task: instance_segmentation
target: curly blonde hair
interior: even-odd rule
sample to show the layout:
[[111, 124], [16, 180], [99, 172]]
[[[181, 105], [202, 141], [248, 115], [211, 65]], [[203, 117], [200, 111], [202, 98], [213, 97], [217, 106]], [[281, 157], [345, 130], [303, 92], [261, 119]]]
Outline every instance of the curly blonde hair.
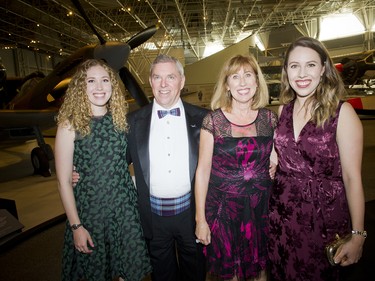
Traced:
[[128, 105], [125, 96], [125, 88], [117, 73], [109, 66], [101, 60], [93, 59], [88, 59], [79, 65], [76, 72], [70, 82], [68, 88], [64, 97], [64, 101], [59, 111], [57, 118], [57, 125], [69, 126], [70, 124], [71, 129], [77, 131], [81, 136], [85, 136], [89, 135], [91, 131], [90, 127], [90, 123], [92, 116], [91, 104], [88, 98], [87, 91], [87, 85], [86, 80], [87, 76], [87, 72], [91, 67], [98, 66], [102, 66], [109, 75], [112, 87], [112, 94], [107, 106], [112, 116], [114, 125], [116, 130], [125, 132], [128, 128], [126, 117], [128, 110]]
[[250, 68], [253, 70], [256, 76], [258, 86], [251, 105], [252, 109], [258, 109], [264, 107], [268, 104], [269, 100], [268, 85], [267, 87], [266, 81], [259, 65], [256, 60], [254, 56], [250, 55], [246, 56], [240, 55], [236, 55], [228, 60], [224, 65], [219, 75], [219, 78], [215, 86], [214, 93], [211, 100], [211, 109], [214, 110], [218, 108], [224, 108], [230, 112], [232, 108], [232, 97], [230, 93], [227, 89], [227, 80], [229, 76], [237, 72], [242, 66], [246, 71]]
[[300, 37], [289, 46], [286, 52], [285, 59], [282, 71], [280, 101], [282, 104], [286, 104], [296, 99], [296, 94], [292, 87], [290, 86], [287, 71], [288, 62], [290, 54], [297, 46], [309, 48], [317, 52], [320, 58], [322, 66], [325, 66], [325, 70], [321, 78], [321, 80], [313, 95], [306, 102], [311, 105], [311, 111], [312, 121], [319, 127], [324, 126], [324, 124], [330, 118], [335, 116], [337, 108], [341, 99], [343, 99], [346, 94], [345, 87], [341, 77], [333, 63], [326, 48], [319, 40], [309, 37]]

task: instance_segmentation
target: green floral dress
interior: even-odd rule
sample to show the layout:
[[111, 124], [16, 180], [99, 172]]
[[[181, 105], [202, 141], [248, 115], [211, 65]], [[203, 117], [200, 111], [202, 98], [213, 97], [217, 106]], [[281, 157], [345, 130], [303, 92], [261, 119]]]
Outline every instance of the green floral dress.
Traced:
[[119, 276], [127, 281], [140, 280], [151, 270], [148, 254], [141, 227], [137, 206], [137, 193], [130, 174], [126, 160], [127, 140], [124, 133], [115, 132], [111, 115], [107, 113], [105, 116], [93, 118], [91, 126], [91, 134], [83, 138], [76, 136], [74, 151], [74, 165], [80, 175], [80, 179], [74, 190], [78, 213], [81, 221], [92, 237], [95, 246], [91, 254], [79, 253], [74, 246], [73, 235], [67, 222], [63, 252], [62, 279], [67, 281], [86, 280], [94, 281], [109, 280]]

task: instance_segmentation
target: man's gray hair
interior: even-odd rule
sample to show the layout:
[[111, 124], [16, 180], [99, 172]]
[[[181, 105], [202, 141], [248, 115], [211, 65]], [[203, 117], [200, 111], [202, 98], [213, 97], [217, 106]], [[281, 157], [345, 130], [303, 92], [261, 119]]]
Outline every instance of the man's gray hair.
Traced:
[[153, 70], [156, 64], [161, 63], [168, 63], [168, 62], [177, 64], [176, 65], [177, 69], [181, 76], [184, 76], [184, 70], [183, 66], [180, 61], [176, 58], [168, 55], [162, 54], [161, 54], [157, 56], [151, 65], [150, 70], [150, 75], [152, 75]]

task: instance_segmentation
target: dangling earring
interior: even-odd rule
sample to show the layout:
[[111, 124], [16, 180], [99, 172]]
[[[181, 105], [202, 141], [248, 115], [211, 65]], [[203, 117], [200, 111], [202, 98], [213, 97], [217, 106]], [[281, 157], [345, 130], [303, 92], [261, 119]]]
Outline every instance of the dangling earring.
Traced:
[[231, 96], [231, 91], [229, 89], [227, 92], [227, 97], [230, 98], [231, 98], [232, 94]]

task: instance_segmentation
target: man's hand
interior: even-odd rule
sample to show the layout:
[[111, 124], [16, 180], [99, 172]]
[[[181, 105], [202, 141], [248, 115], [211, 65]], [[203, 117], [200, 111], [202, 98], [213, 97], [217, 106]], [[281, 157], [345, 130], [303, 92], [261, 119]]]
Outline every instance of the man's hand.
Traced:
[[78, 182], [80, 178], [78, 171], [77, 173], [74, 167], [72, 174], [72, 186], [75, 187]]

